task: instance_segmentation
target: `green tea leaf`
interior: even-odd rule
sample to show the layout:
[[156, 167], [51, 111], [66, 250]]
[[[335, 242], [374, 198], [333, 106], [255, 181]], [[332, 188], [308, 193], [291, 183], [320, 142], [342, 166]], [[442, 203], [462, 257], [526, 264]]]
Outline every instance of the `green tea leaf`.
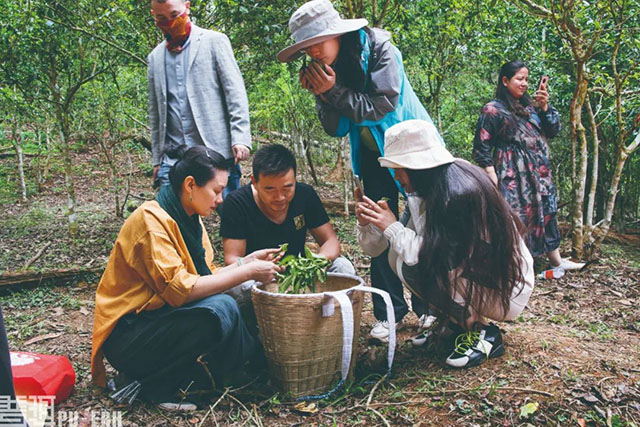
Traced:
[[325, 282], [327, 277], [327, 268], [331, 263], [325, 256], [318, 254], [314, 254], [309, 248], [305, 246], [305, 253], [297, 256], [289, 255], [282, 259], [279, 264], [287, 267], [286, 271], [277, 275], [278, 279], [280, 283], [278, 288], [280, 293], [305, 293], [306, 291], [315, 292], [316, 285], [316, 281]]
[[306, 246], [305, 247], [305, 254], [307, 258], [313, 258], [313, 254], [311, 250]]
[[285, 256], [284, 258], [280, 260], [279, 265], [284, 266], [288, 265], [296, 258], [295, 256], [290, 254], [290, 255]]

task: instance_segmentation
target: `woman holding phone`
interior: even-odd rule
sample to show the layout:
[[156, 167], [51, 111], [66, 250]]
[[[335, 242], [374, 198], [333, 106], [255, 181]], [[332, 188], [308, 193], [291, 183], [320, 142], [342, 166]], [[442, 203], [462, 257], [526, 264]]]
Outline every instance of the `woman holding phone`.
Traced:
[[557, 191], [552, 178], [548, 139], [555, 137], [560, 132], [560, 119], [558, 111], [549, 104], [549, 94], [547, 88], [548, 77], [543, 76], [532, 99], [527, 93], [529, 77], [529, 70], [523, 61], [515, 60], [504, 64], [501, 68], [495, 92], [495, 98], [484, 106], [478, 119], [474, 142], [473, 155], [474, 161], [485, 170], [506, 200], [528, 228], [527, 244], [533, 256], [546, 254], [552, 267], [567, 270], [577, 270], [585, 265], [561, 258], [559, 248], [561, 238], [557, 225]]
[[[367, 27], [367, 19], [342, 19], [329, 0], [314, 0], [306, 3], [294, 12], [289, 21], [289, 28], [295, 43], [278, 53], [278, 59], [284, 63], [306, 55], [311, 58], [310, 64], [302, 68], [299, 76], [301, 85], [315, 96], [318, 115], [324, 129], [329, 135], [341, 137], [349, 135], [353, 172], [361, 177], [366, 195], [376, 201], [385, 197], [393, 213], [398, 216], [398, 197], [400, 186], [394, 179], [392, 170], [379, 165], [378, 158], [384, 154], [384, 132], [393, 125], [411, 119], [421, 119], [431, 123], [431, 118], [416, 96], [405, 74], [401, 52], [391, 43], [389, 32], [380, 29]], [[371, 260], [371, 286], [388, 291], [391, 296], [397, 322], [409, 312], [403, 296], [402, 285], [389, 266], [386, 252]], [[383, 342], [388, 339], [389, 330], [384, 303], [378, 295], [373, 296], [374, 314], [377, 320], [372, 329], [371, 336]], [[420, 318], [419, 328], [427, 328], [434, 319], [416, 305], [412, 308]], [[445, 144], [438, 133], [439, 143]]]

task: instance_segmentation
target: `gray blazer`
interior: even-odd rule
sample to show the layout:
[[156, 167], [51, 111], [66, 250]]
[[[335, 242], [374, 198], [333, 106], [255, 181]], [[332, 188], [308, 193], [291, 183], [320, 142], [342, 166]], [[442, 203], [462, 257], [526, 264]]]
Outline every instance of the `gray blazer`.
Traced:
[[[229, 38], [224, 34], [192, 25], [191, 40], [188, 62], [186, 86], [188, 99], [198, 131], [206, 146], [220, 153], [226, 158], [232, 158], [231, 146], [241, 144], [251, 148], [251, 142], [248, 101], [243, 79], [233, 54]], [[165, 54], [167, 50], [163, 40], [148, 56], [148, 71], [149, 122], [151, 130], [153, 165], [159, 165], [162, 160], [166, 135], [167, 105], [166, 93]]]

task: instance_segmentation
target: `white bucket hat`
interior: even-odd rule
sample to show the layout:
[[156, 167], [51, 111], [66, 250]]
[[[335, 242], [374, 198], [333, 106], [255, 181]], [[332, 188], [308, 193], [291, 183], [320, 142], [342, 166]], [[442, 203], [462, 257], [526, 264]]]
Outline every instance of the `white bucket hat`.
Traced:
[[451, 154], [442, 144], [435, 126], [431, 123], [423, 120], [407, 120], [390, 127], [385, 133], [384, 157], [378, 157], [381, 167], [415, 169], [428, 169], [454, 162], [455, 158]]
[[361, 28], [368, 24], [367, 19], [342, 19], [329, 0], [313, 0], [304, 4], [293, 13], [289, 21], [289, 28], [295, 44], [280, 51], [277, 56], [277, 59], [282, 62], [288, 62], [297, 58], [304, 54], [302, 50], [308, 47], [321, 42]]

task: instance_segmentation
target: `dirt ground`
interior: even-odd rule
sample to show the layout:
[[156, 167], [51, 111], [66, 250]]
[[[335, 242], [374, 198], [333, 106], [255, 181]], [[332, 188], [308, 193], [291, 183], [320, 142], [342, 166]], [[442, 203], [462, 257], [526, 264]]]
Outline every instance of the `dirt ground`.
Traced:
[[[56, 406], [56, 411], [78, 411], [80, 425], [91, 425], [92, 410], [120, 410], [124, 426], [303, 425], [360, 425], [479, 426], [483, 425], [640, 426], [640, 248], [635, 240], [613, 239], [605, 242], [596, 261], [583, 272], [571, 273], [556, 281], [538, 281], [527, 310], [514, 322], [500, 324], [506, 344], [506, 354], [469, 370], [455, 370], [445, 367], [442, 354], [434, 349], [415, 348], [406, 340], [415, 333], [417, 318], [409, 313], [401, 327], [392, 378], [387, 382], [378, 381], [385, 370], [386, 348], [366, 339], [373, 320], [369, 298], [363, 310], [355, 380], [332, 397], [318, 402], [314, 413], [296, 408], [296, 403], [272, 387], [266, 372], [250, 378], [239, 377], [237, 386], [219, 390], [209, 403], [194, 413], [175, 415], [138, 401], [129, 406], [115, 404], [103, 391], [91, 386], [89, 367], [95, 289], [100, 277], [91, 273], [65, 282], [49, 281], [18, 289], [2, 289], [1, 301], [11, 349], [69, 356], [78, 377], [72, 397]], [[90, 150], [76, 154], [77, 191], [79, 204], [80, 236], [72, 240], [66, 235], [66, 201], [62, 177], [54, 173], [42, 193], [32, 194], [26, 204], [3, 198], [0, 208], [0, 274], [19, 271], [28, 263], [30, 271], [104, 265], [123, 220], [114, 215], [114, 198], [98, 153]], [[351, 259], [366, 280], [369, 260], [362, 255], [355, 240], [355, 220], [337, 212], [329, 213], [341, 240], [343, 253]], [[146, 154], [134, 158], [130, 200], [135, 204], [152, 196]], [[15, 184], [10, 159], [0, 159], [0, 176], [5, 196]], [[323, 182], [318, 188], [322, 198], [341, 199], [342, 184]], [[205, 221], [215, 247], [220, 248], [216, 216]], [[321, 181], [329, 172], [329, 167], [320, 168]], [[303, 173], [302, 180], [312, 181]]]

